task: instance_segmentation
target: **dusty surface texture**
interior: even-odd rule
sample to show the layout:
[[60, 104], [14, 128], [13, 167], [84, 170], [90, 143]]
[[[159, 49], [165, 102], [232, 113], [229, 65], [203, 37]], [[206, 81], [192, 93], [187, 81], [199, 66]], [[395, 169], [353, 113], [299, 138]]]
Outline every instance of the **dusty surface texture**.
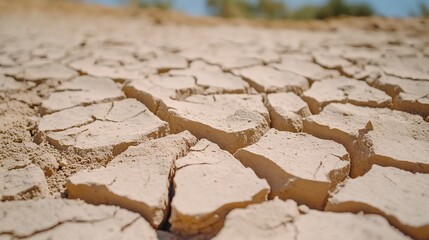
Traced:
[[272, 127], [278, 130], [283, 131], [297, 132], [301, 132], [303, 128], [303, 118], [311, 115], [308, 105], [298, 96], [293, 93], [274, 93], [267, 96], [267, 108], [269, 109], [272, 125]]
[[47, 197], [49, 193], [47, 182], [45, 178], [44, 174], [41, 168], [33, 164], [29, 164], [28, 166], [24, 166], [17, 168], [7, 169], [9, 170], [1, 169], [0, 177], [1, 179], [0, 192], [0, 199], [4, 201], [5, 200], [17, 200], [29, 198], [36, 198]]
[[319, 239], [363, 239], [411, 239], [387, 223], [386, 220], [379, 216], [373, 215], [356, 215], [348, 213], [335, 213], [323, 212], [315, 210], [300, 212], [296, 202], [290, 200], [284, 201], [277, 199], [259, 204], [253, 204], [244, 209], [233, 210], [227, 217], [224, 227], [214, 239], [298, 239], [302, 240]]
[[51, 0], [0, 1], [0, 239], [32, 238], [37, 239], [260, 239], [428, 239], [429, 209], [429, 27], [428, 19], [341, 18], [324, 21], [297, 22], [281, 21], [269, 22], [186, 17], [176, 13], [153, 10], [109, 9]]
[[36, 200], [5, 202], [0, 202], [0, 211], [3, 216], [0, 221], [0, 237], [7, 239], [17, 239], [21, 238], [30, 239], [137, 239], [157, 239], [156, 233], [142, 217], [135, 213], [117, 207], [109, 206], [97, 206], [86, 204], [81, 201], [54, 199], [44, 199], [42, 200]]
[[[40, 135], [45, 135], [46, 140], [56, 148], [62, 151], [70, 149], [83, 156], [93, 156], [95, 160], [102, 161], [106, 161], [125, 150], [128, 146], [137, 144], [146, 140], [163, 136], [169, 132], [168, 124], [158, 118], [152, 113], [142, 104], [134, 99], [127, 99], [106, 104], [98, 104], [76, 109], [76, 108], [69, 109], [49, 115], [42, 116], [41, 123], [43, 133], [37, 133]], [[36, 141], [44, 141], [42, 137]]]
[[240, 148], [256, 142], [269, 128], [269, 113], [262, 101], [262, 97], [258, 95], [228, 94], [223, 95], [214, 95], [210, 96], [196, 95], [187, 98], [186, 101], [169, 101], [158, 110], [158, 116], [168, 121], [171, 127], [172, 132], [179, 132], [184, 130], [188, 130], [198, 138], [205, 138], [218, 144], [221, 148], [233, 153]]
[[429, 200], [429, 188], [428, 184], [429, 180], [429, 175], [419, 173], [413, 174], [405, 171], [390, 167], [385, 167], [373, 166], [371, 170], [363, 176], [353, 179], [347, 180], [344, 185], [339, 187], [329, 200], [325, 210], [331, 211], [346, 212], [362, 212], [379, 214], [385, 217], [390, 223], [416, 239], [427, 239], [429, 236], [429, 209], [427, 206], [422, 208], [415, 208], [416, 205], [426, 205]]
[[305, 92], [303, 96], [305, 101], [309, 103], [310, 110], [315, 114], [318, 114], [324, 107], [330, 103], [340, 102], [344, 103], [348, 102], [359, 106], [382, 107], [386, 107], [390, 105], [391, 99], [388, 95], [380, 90], [368, 86], [365, 82], [342, 77], [338, 78], [327, 79], [319, 82], [315, 82], [309, 90]]
[[333, 141], [324, 140], [302, 133], [298, 133], [282, 132], [272, 129], [255, 144], [239, 150], [234, 155], [244, 166], [252, 168], [258, 176], [267, 180], [271, 187], [270, 197], [277, 196], [284, 200], [288, 199], [292, 199], [296, 201], [300, 204], [304, 204], [317, 209], [323, 209], [327, 199], [329, 191], [333, 189], [336, 185], [347, 177], [349, 173], [349, 158], [348, 154], [343, 146]]
[[394, 110], [377, 108], [361, 107], [350, 104], [330, 104], [318, 115], [308, 116], [304, 121], [304, 131], [314, 135], [317, 137], [333, 140], [344, 145], [349, 152], [352, 160], [351, 176], [358, 176], [363, 174], [368, 171], [372, 164], [376, 164], [384, 166], [392, 166], [413, 172], [419, 172], [428, 173], [429, 169], [429, 158], [427, 157], [429, 153], [429, 123], [423, 120], [420, 116]]
[[230, 154], [216, 145], [202, 138], [195, 146], [190, 149], [190, 153], [186, 157], [176, 160], [176, 173], [174, 179], [174, 184], [175, 194], [171, 203], [171, 213], [170, 222], [172, 231], [184, 235], [208, 234], [217, 232], [222, 226], [226, 214], [231, 210], [235, 208], [242, 208], [252, 203], [257, 203], [265, 201], [269, 191], [269, 187], [266, 181], [258, 178], [254, 172], [250, 169], [245, 167]]
[[188, 131], [177, 135], [170, 135], [166, 137], [154, 140], [131, 147], [111, 161], [106, 168], [102, 168], [89, 171], [81, 171], [71, 176], [66, 184], [69, 198], [78, 198], [94, 204], [104, 204], [117, 205], [122, 207], [139, 213], [147, 219], [153, 226], [157, 227], [165, 221], [168, 208], [170, 182], [174, 173], [174, 160], [182, 156], [186, 155], [192, 145], [196, 144], [196, 138], [192, 136]]

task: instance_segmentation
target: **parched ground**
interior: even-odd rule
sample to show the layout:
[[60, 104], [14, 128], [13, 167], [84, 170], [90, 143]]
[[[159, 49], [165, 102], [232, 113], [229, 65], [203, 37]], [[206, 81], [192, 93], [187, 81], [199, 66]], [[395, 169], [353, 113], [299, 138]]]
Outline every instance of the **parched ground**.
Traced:
[[375, 18], [345, 19], [303, 23], [290, 22], [230, 21], [215, 19], [194, 19], [176, 14], [154, 11], [116, 10], [50, 2], [0, 1], [0, 16], [0, 239], [321, 239], [429, 239], [429, 21], [425, 19], [396, 20]]

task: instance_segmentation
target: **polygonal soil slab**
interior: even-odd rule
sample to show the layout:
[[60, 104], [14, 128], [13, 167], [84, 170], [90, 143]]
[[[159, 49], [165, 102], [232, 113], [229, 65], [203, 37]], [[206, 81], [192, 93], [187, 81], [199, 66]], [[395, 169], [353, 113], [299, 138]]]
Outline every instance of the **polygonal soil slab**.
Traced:
[[346, 178], [349, 173], [349, 158], [345, 148], [336, 142], [319, 139], [307, 134], [299, 134], [287, 132], [281, 132], [271, 128], [259, 141], [252, 145], [239, 150], [233, 155], [239, 159], [244, 166], [252, 168], [258, 176], [267, 180], [271, 187], [270, 198], [277, 196], [283, 199], [292, 199], [296, 201], [300, 204], [305, 204], [312, 208], [323, 209], [329, 193], [335, 186]]
[[21, 90], [25, 90], [28, 86], [23, 82], [16, 81], [14, 78], [5, 76], [4, 75], [0, 75], [0, 92], [8, 92]]
[[70, 67], [92, 76], [99, 77], [106, 77], [121, 81], [142, 78], [146, 76], [146, 75], [156, 73], [156, 70], [146, 67], [141, 63], [126, 63], [124, 66], [124, 62], [120, 60], [106, 59], [100, 59], [93, 57], [87, 57], [89, 58], [79, 59], [74, 61], [70, 63]]
[[313, 53], [314, 60], [316, 63], [325, 68], [329, 69], [333, 69], [340, 70], [353, 66], [353, 64], [349, 61], [339, 56], [333, 54], [325, 53], [315, 53], [314, 55]]
[[282, 71], [286, 71], [294, 73], [304, 77], [312, 81], [318, 81], [334, 76], [338, 75], [337, 71], [325, 69], [319, 65], [308, 61], [300, 60], [292, 58], [283, 58], [281, 63], [271, 65], [275, 68]]
[[114, 81], [108, 78], [101, 78], [86, 76], [81, 76], [67, 82], [64, 82], [61, 86], [57, 88], [57, 92], [52, 93], [41, 105], [41, 113], [44, 114], [50, 113], [69, 108], [77, 106], [88, 105], [94, 103], [105, 102], [113, 100], [117, 100], [123, 98], [123, 95], [121, 91]]
[[[113, 102], [110, 107], [103, 104], [85, 107], [81, 116], [76, 118], [72, 121], [68, 121], [63, 123], [57, 123], [69, 114], [58, 113], [53, 116], [49, 114], [47, 118], [42, 120], [42, 128], [50, 130], [45, 132], [47, 140], [58, 149], [61, 151], [71, 147], [79, 153], [94, 157], [99, 160], [103, 160], [108, 159], [124, 151], [128, 146], [137, 144], [146, 140], [161, 137], [169, 132], [168, 124], [158, 118], [147, 109], [144, 105], [133, 99], [127, 99], [117, 102]], [[91, 123], [80, 126], [80, 123], [85, 124], [89, 119], [89, 115], [94, 119]], [[75, 112], [75, 109], [63, 110], [71, 113]], [[59, 130], [66, 127], [71, 127], [61, 131]], [[53, 117], [48, 119], [49, 115]], [[43, 120], [46, 120], [46, 125]]]
[[148, 161], [156, 159], [156, 161], [170, 161], [169, 159], [175, 160], [179, 158], [183, 157], [188, 153], [190, 148], [196, 144], [198, 140], [188, 131], [184, 131], [177, 134], [171, 134], [161, 138], [151, 140], [136, 146], [132, 146], [124, 152], [113, 159], [108, 163], [108, 166], [113, 166], [120, 165], [124, 163], [128, 163], [141, 162]]
[[277, 198], [276, 199], [257, 204], [252, 204], [243, 209], [234, 209], [226, 216], [225, 223], [221, 231], [212, 240], [242, 239], [250, 239], [254, 240], [261, 239], [293, 239], [296, 234], [293, 226], [291, 222], [300, 214], [296, 202], [290, 200], [284, 201]]
[[343, 69], [344, 74], [349, 77], [355, 79], [360, 80], [364, 80], [371, 85], [370, 83], [375, 80], [379, 78], [383, 73], [382, 69], [376, 66], [372, 65], [366, 65], [362, 66], [354, 65]]
[[379, 216], [370, 214], [366, 215], [361, 214], [341, 213], [333, 213], [310, 210], [307, 214], [298, 216], [294, 223], [298, 232], [298, 239], [308, 240], [317, 239], [346, 239], [351, 237], [358, 239], [393, 239], [410, 240], [410, 238], [389, 224], [386, 220]]
[[91, 123], [98, 119], [103, 120], [113, 106], [114, 103], [101, 103], [87, 106], [80, 106], [71, 108], [45, 115], [41, 118], [38, 126], [38, 130], [42, 132], [58, 131], [62, 131], [73, 127], [77, 127]]
[[202, 53], [200, 57], [197, 58], [203, 58], [206, 62], [220, 66], [224, 71], [230, 71], [234, 69], [242, 68], [251, 66], [262, 65], [264, 60], [258, 58], [256, 54], [248, 54], [244, 53], [239, 49], [230, 49], [222, 51], [222, 47], [209, 52]]
[[205, 94], [222, 93], [249, 93], [249, 84], [243, 80], [239, 77], [235, 76], [230, 73], [225, 73], [217, 66], [210, 65], [205, 63], [201, 61], [195, 61], [191, 63], [190, 68], [182, 70], [173, 70], [169, 72], [169, 75], [176, 76], [189, 76], [195, 78], [195, 82], [196, 86], [202, 88], [203, 91], [199, 90]]
[[52, 132], [65, 130], [74, 127], [85, 125], [94, 122], [95, 120], [115, 122], [119, 122], [131, 119], [148, 110], [145, 105], [142, 104], [134, 99], [125, 99], [123, 100], [106, 103], [95, 104], [83, 107], [76, 107], [49, 114], [42, 117], [39, 123], [38, 130], [44, 132]]
[[300, 214], [296, 203], [290, 200], [285, 202], [278, 199], [262, 203], [250, 205], [244, 209], [236, 209], [230, 212], [226, 218], [224, 227], [213, 240], [227, 240], [232, 239], [243, 240], [276, 239], [274, 240], [289, 239], [307, 240], [318, 239], [324, 240], [341, 239], [369, 239], [373, 240], [384, 239], [409, 240], [409, 238], [396, 229], [389, 225], [387, 221], [381, 217], [376, 215], [358, 215], [347, 213], [331, 213], [312, 210], [304, 214]]
[[[262, 41], [257, 40], [257, 45], [252, 36], [242, 35], [238, 38], [244, 38], [237, 41], [236, 35], [228, 41], [214, 42], [208, 45], [206, 40], [200, 41], [196, 44], [188, 44], [193, 41], [187, 40], [188, 49], [180, 53], [190, 60], [199, 60], [201, 59], [208, 63], [217, 65], [225, 71], [229, 71], [236, 69], [252, 66], [261, 65], [279, 61], [280, 59], [278, 54], [272, 47], [258, 46]], [[235, 35], [235, 31], [232, 31], [229, 35]], [[215, 34], [218, 30], [211, 30]]]
[[147, 79], [133, 81], [127, 85], [123, 88], [124, 92], [128, 97], [137, 99], [149, 108], [149, 110], [156, 114], [158, 110], [161, 101], [164, 101], [170, 99], [180, 99], [191, 95], [197, 93], [201, 91], [195, 84], [195, 79], [190, 76], [149, 76]]
[[272, 123], [272, 127], [282, 131], [301, 132], [303, 128], [303, 118], [312, 115], [310, 111], [307, 104], [299, 97], [293, 93], [275, 93], [267, 95], [267, 107], [270, 113]]
[[[0, 168], [0, 201], [17, 200], [47, 197], [49, 195], [49, 191], [47, 182], [43, 171], [36, 165], [27, 163], [13, 168]], [[3, 158], [2, 161], [6, 161]]]
[[370, 169], [372, 164], [376, 164], [384, 166], [393, 166], [402, 169], [414, 172], [429, 173], [429, 160], [427, 157], [429, 154], [429, 123], [425, 122], [420, 116], [398, 111], [393, 111], [389, 109], [362, 107], [356, 106], [349, 104], [334, 104], [329, 105], [318, 115], [313, 115], [304, 119], [304, 131], [321, 138], [333, 140], [344, 145], [351, 155], [351, 176], [355, 177], [363, 174]]
[[253, 143], [257, 141], [269, 128], [270, 119], [268, 111], [262, 102], [262, 97], [258, 95], [225, 94], [223, 95], [209, 95], [211, 96], [195, 95], [189, 97], [182, 101], [169, 100], [162, 103], [159, 108], [157, 114], [163, 120], [169, 122], [172, 132], [180, 132], [185, 130], [189, 131], [198, 138], [205, 138], [219, 145], [221, 148], [233, 153], [238, 149]]
[[156, 57], [157, 58], [150, 59], [147, 61], [146, 66], [153, 69], [157, 69], [157, 71], [161, 73], [164, 72], [168, 71], [172, 69], [184, 69], [188, 67], [188, 63], [186, 59], [182, 56], [175, 54], [163, 54]]
[[252, 203], [257, 203], [265, 200], [269, 191], [269, 187], [266, 181], [258, 178], [252, 170], [243, 166], [231, 155], [227, 152], [222, 150], [215, 144], [203, 139], [198, 142], [190, 151], [186, 156], [176, 161], [176, 173], [174, 179], [175, 194], [172, 201], [171, 206], [172, 210], [169, 222], [171, 223], [171, 230], [182, 235], [211, 234], [216, 233], [222, 226], [225, 215], [234, 208], [242, 208]]
[[411, 57], [406, 58], [387, 58], [383, 60], [380, 64], [385, 73], [389, 75], [407, 79], [422, 80], [429, 81], [429, 62], [428, 58], [422, 57]]
[[390, 167], [382, 167], [374, 165], [365, 175], [354, 179], [347, 180], [343, 186], [339, 187], [338, 191], [334, 193], [328, 202], [325, 210], [339, 212], [350, 212], [357, 213], [361, 211], [368, 213], [380, 214], [384, 217], [393, 225], [405, 233], [416, 239], [429, 239], [429, 209], [428, 205], [429, 199], [429, 175], [416, 173], [414, 174], [398, 169]]
[[382, 91], [368, 86], [365, 82], [351, 79], [344, 77], [337, 77], [339, 78], [328, 79], [314, 83], [310, 89], [303, 94], [303, 98], [308, 104], [313, 114], [318, 114], [324, 107], [330, 103], [350, 103], [361, 106], [378, 107], [388, 107], [392, 101], [391, 97]]
[[81, 201], [57, 199], [44, 199], [42, 200], [18, 201], [0, 203], [0, 213], [3, 217], [0, 220], [0, 235], [6, 239], [16, 239], [20, 238], [31, 239], [137, 239], [149, 239], [153, 240], [157, 239], [155, 230], [139, 215], [117, 207], [109, 206], [97, 206], [86, 204]]
[[152, 140], [129, 148], [111, 161], [106, 168], [79, 172], [70, 177], [66, 185], [69, 198], [78, 198], [93, 204], [101, 204], [116, 205], [141, 214], [153, 226], [157, 228], [165, 221], [169, 202], [169, 194], [170, 182], [174, 174], [174, 162], [177, 158], [185, 156], [189, 150], [198, 140], [188, 132], [184, 132], [176, 135], [170, 135], [163, 138]]
[[346, 59], [352, 62], [362, 64], [362, 65], [369, 64], [373, 62], [377, 61], [382, 58], [383, 53], [382, 53], [376, 49], [364, 48], [349, 48], [344, 50], [341, 56]]
[[393, 109], [395, 109], [407, 112], [414, 114], [418, 114], [425, 118], [429, 115], [429, 81], [417, 81], [405, 79], [400, 78], [391, 76], [383, 76], [373, 82], [374, 87], [378, 88], [384, 91], [388, 94], [393, 98]]
[[252, 67], [235, 70], [234, 73], [241, 76], [249, 82], [249, 84], [259, 92], [271, 93], [276, 92], [293, 92], [297, 94], [300, 94], [309, 88], [309, 84], [306, 78], [289, 71], [281, 71], [273, 68], [269, 66], [255, 66]]
[[223, 73], [218, 69], [208, 68], [207, 66], [199, 64], [193, 64], [192, 68], [184, 70], [175, 70], [170, 72], [169, 75], [161, 75], [157, 76], [153, 75], [141, 80], [135, 80], [125, 86], [124, 91], [128, 97], [135, 98], [146, 105], [152, 112], [156, 113], [158, 109], [160, 102], [172, 99], [183, 99], [193, 94], [239, 93], [249, 93], [249, 85], [241, 79], [231, 74]]
[[23, 72], [14, 76], [18, 77], [17, 78], [29, 81], [39, 81], [48, 79], [59, 80], [66, 80], [71, 79], [74, 77], [79, 76], [77, 72], [63, 65], [54, 63], [55, 64], [50, 64], [25, 68]]

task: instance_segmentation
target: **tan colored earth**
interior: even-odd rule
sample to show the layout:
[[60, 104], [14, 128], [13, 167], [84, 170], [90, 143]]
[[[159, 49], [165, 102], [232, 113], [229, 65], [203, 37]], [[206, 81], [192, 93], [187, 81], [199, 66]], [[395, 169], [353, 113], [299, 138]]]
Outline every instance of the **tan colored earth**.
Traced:
[[213, 18], [193, 18], [174, 13], [155, 10], [113, 9], [55, 1], [14, 1], [0, 0], [0, 239], [285, 239], [429, 239], [429, 19], [346, 18], [305, 22], [281, 21], [225, 20]]

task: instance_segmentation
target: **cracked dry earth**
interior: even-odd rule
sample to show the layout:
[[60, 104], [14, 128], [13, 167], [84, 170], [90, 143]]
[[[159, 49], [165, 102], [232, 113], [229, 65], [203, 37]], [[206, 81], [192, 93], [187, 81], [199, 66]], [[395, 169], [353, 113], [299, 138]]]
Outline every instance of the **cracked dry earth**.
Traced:
[[339, 20], [328, 29], [310, 29], [260, 28], [247, 25], [197, 25], [155, 24], [149, 18], [100, 15], [78, 15], [31, 11], [10, 11], [0, 16], [0, 239], [311, 239], [429, 239], [429, 21], [420, 19], [400, 20], [387, 27], [377, 25], [369, 27], [348, 26], [346, 20]]

